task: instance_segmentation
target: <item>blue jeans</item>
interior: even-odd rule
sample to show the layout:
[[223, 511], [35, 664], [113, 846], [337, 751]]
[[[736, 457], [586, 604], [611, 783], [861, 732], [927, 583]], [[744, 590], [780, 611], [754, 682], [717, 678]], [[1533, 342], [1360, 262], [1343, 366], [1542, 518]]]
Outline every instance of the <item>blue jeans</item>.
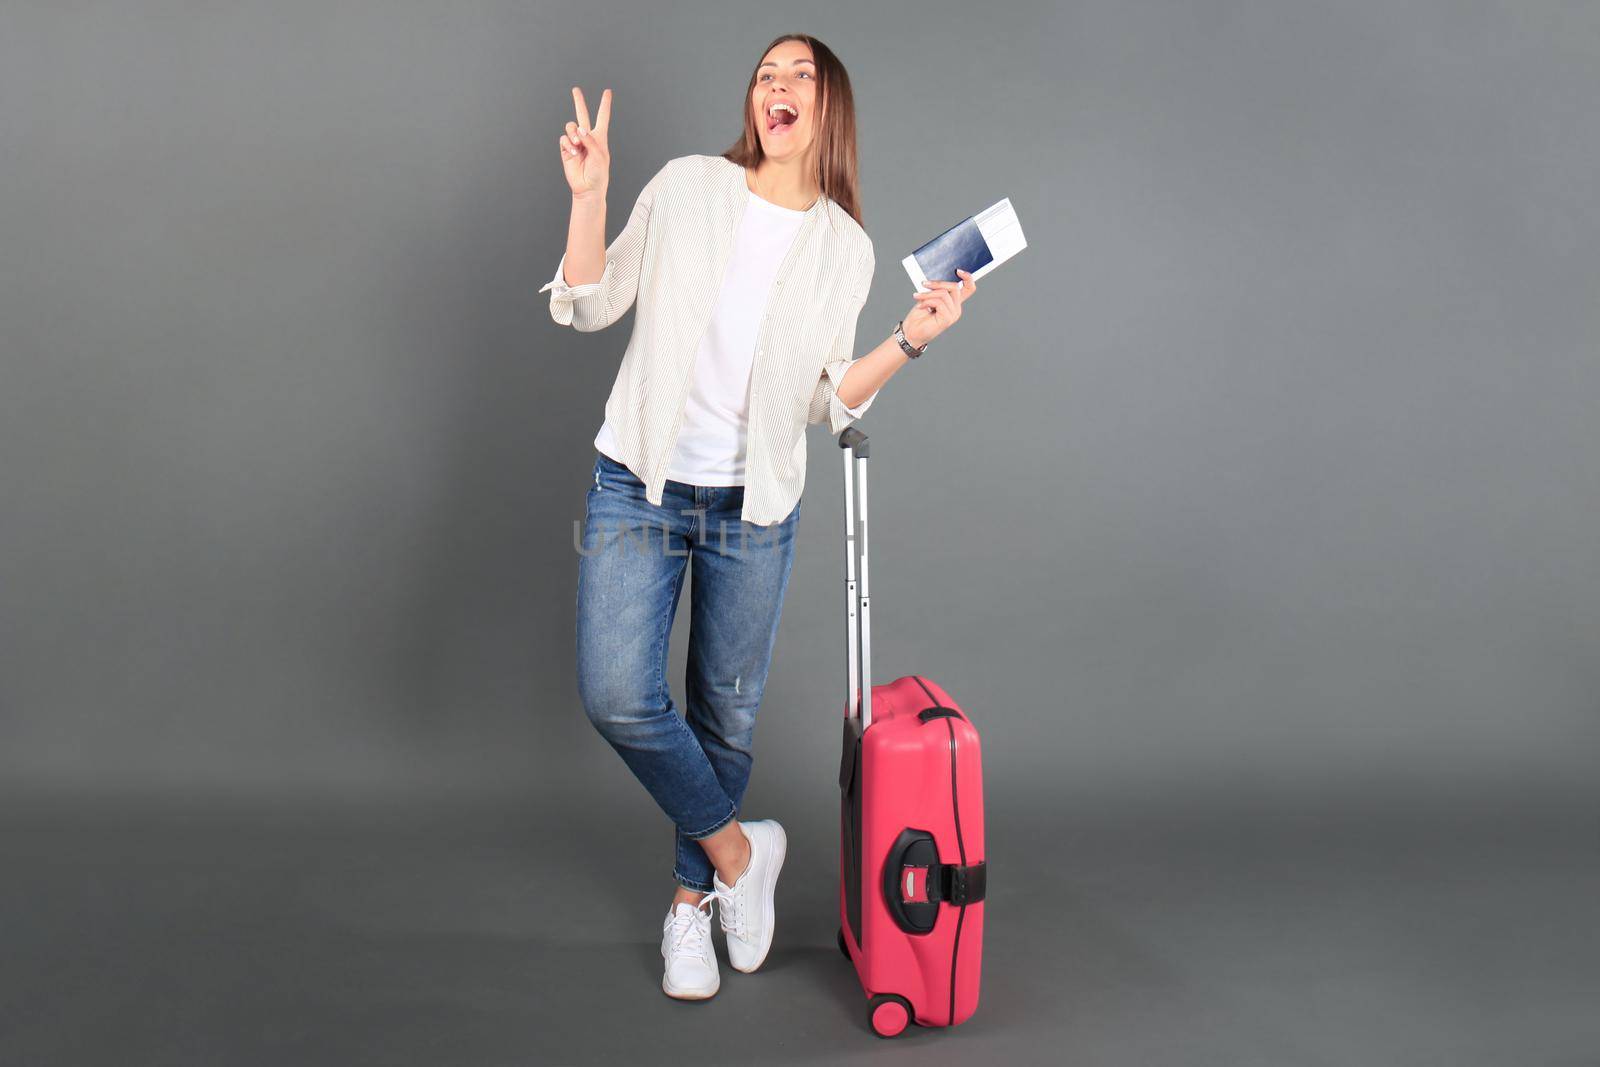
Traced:
[[[720, 830], [736, 817], [750, 775], [754, 722], [767, 677], [793, 557], [800, 503], [781, 522], [764, 527], [740, 521], [745, 487], [700, 487], [668, 479], [660, 508], [646, 500], [644, 483], [626, 467], [597, 451], [582, 534], [577, 601], [577, 668], [580, 697], [588, 716], [676, 827], [675, 880], [692, 891], [711, 892], [713, 868], [698, 842]], [[685, 716], [677, 714], [665, 676], [668, 642], [685, 574], [692, 570]]]

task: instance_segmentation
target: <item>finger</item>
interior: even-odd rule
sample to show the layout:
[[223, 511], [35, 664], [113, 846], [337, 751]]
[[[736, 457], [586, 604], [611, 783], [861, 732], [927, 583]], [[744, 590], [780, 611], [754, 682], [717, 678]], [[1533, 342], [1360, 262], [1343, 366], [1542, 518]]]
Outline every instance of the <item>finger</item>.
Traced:
[[976, 291], [976, 284], [975, 280], [970, 272], [958, 270], [958, 274], [964, 278], [963, 292], [965, 296], [969, 296]]
[[578, 145], [568, 136], [564, 134], [561, 139], [563, 149], [567, 154], [575, 156], [581, 154]]
[[574, 86], [572, 91], [574, 97], [576, 116], [580, 128], [586, 130], [592, 127], [588, 109], [581, 88]]
[[603, 91], [601, 101], [596, 116], [596, 123], [594, 128], [602, 134], [608, 130], [611, 111], [612, 95], [611, 89], [607, 88]]

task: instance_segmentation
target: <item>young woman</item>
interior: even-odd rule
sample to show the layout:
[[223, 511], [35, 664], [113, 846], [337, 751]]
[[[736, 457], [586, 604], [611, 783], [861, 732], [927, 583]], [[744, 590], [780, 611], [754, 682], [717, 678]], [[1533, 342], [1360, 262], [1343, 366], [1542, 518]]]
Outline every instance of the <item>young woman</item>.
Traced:
[[[836, 435], [868, 409], [880, 386], [958, 318], [976, 283], [933, 282], [891, 335], [860, 359], [852, 359], [856, 322], [874, 275], [873, 247], [859, 223], [854, 108], [848, 76], [831, 50], [811, 36], [786, 34], [766, 48], [746, 90], [743, 137], [721, 156], [691, 155], [671, 160], [645, 185], [620, 236], [604, 247], [612, 91], [605, 89], [593, 126], [580, 88], [559, 149], [573, 199], [567, 247], [548, 290], [554, 320], [587, 332], [609, 326], [637, 301], [635, 324], [605, 408], [586, 505], [577, 594], [577, 668], [580, 694], [589, 718], [675, 825], [677, 890], [662, 925], [663, 991], [680, 999], [705, 999], [720, 987], [709, 917], [715, 901], [733, 967], [749, 973], [765, 960], [774, 932], [774, 889], [787, 844], [778, 822], [737, 819], [751, 769], [753, 733], [791, 567], [805, 471], [807, 425], [826, 421]], [[665, 677], [668, 639], [686, 571], [692, 573], [685, 718], [677, 715]]]

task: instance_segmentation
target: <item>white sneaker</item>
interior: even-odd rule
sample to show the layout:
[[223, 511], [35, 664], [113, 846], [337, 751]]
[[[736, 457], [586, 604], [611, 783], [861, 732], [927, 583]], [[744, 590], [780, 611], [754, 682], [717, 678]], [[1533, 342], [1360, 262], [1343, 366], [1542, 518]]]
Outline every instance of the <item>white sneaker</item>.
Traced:
[[751, 851], [748, 865], [732, 887], [727, 886], [717, 875], [713, 875], [714, 897], [720, 902], [719, 919], [726, 938], [730, 964], [741, 972], [753, 972], [764, 962], [772, 943], [775, 926], [774, 894], [777, 878], [786, 854], [786, 834], [779, 823], [771, 819], [738, 823], [749, 841]]
[[679, 999], [696, 1000], [709, 998], [719, 990], [720, 980], [712, 939], [710, 911], [714, 897], [708, 894], [697, 906], [684, 901], [676, 904], [663, 922], [662, 954], [665, 964], [662, 986], [665, 994]]

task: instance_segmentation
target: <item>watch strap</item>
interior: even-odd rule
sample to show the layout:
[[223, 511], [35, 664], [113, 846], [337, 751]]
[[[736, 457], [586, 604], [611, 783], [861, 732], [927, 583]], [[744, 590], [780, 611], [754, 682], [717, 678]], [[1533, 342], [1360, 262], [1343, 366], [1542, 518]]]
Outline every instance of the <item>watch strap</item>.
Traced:
[[927, 342], [919, 347], [911, 344], [903, 332], [903, 320], [899, 320], [896, 325], [894, 332], [894, 336], [899, 345], [909, 358], [916, 359], [927, 349]]

